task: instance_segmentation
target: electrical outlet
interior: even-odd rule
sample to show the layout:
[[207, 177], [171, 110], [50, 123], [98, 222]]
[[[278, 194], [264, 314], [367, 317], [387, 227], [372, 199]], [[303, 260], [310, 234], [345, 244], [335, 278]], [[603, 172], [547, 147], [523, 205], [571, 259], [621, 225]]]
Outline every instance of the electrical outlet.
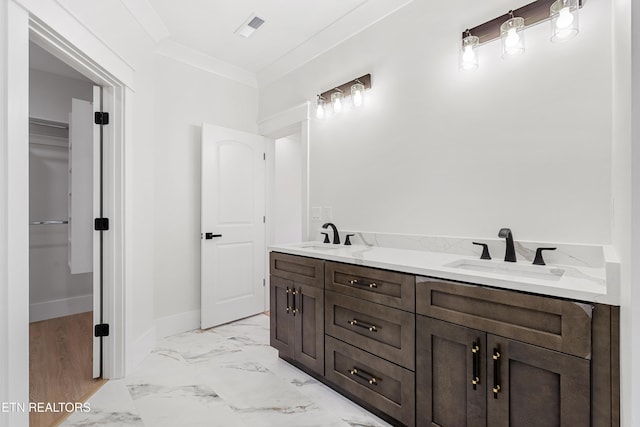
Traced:
[[332, 219], [332, 208], [330, 207], [322, 207], [322, 220], [325, 221], [331, 221]]
[[317, 220], [317, 221], [321, 220], [321, 207], [312, 207], [311, 210], [311, 220]]

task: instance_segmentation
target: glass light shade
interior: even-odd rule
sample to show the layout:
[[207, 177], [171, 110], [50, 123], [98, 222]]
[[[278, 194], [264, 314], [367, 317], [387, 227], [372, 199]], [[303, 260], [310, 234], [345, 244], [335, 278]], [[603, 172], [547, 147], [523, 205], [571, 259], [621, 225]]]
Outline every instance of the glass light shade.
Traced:
[[462, 45], [459, 56], [459, 71], [472, 71], [478, 69], [478, 59], [477, 48], [479, 44], [479, 37], [470, 35], [462, 39]]
[[518, 17], [514, 17], [503, 23], [500, 28], [500, 34], [502, 45], [502, 57], [507, 58], [520, 55], [525, 52], [524, 37], [524, 18]]
[[324, 101], [320, 99], [317, 100], [316, 117], [319, 119], [324, 119], [325, 115], [324, 108]]
[[578, 16], [579, 6], [578, 0], [557, 0], [550, 6], [551, 28], [551, 41], [555, 43], [565, 41], [572, 38], [578, 34], [579, 30]]
[[331, 98], [331, 102], [333, 106], [334, 113], [338, 113], [342, 112], [343, 107], [342, 104], [342, 100], [343, 96], [342, 92], [336, 92], [332, 93]]
[[351, 91], [352, 101], [354, 106], [357, 107], [361, 106], [363, 103], [365, 86], [361, 83], [357, 82], [351, 86]]

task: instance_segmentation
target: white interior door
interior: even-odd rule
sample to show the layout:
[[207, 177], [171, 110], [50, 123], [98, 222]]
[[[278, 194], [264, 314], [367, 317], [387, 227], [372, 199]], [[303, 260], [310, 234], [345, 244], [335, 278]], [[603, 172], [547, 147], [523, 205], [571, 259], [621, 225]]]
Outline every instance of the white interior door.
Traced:
[[201, 259], [201, 328], [207, 328], [259, 313], [263, 310], [266, 248], [265, 243], [265, 162], [264, 158], [265, 142], [261, 136], [207, 124], [203, 124], [202, 130]]

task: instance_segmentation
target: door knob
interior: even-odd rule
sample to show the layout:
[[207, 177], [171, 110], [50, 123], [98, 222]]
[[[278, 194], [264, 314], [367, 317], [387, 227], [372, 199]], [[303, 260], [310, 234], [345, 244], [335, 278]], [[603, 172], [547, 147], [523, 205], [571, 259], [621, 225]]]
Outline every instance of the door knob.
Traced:
[[222, 237], [222, 234], [215, 234], [208, 232], [206, 233], [205, 234], [205, 239], [209, 240], [218, 237]]

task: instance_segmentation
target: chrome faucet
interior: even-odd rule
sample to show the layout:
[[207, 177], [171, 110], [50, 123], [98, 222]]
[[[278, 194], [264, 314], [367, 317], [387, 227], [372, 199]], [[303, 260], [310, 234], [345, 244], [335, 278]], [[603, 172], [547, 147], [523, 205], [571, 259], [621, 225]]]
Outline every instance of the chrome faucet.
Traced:
[[331, 227], [333, 230], [333, 242], [331, 243], [339, 245], [340, 243], [340, 239], [338, 231], [336, 226], [332, 223], [326, 223], [321, 227], [324, 229], [328, 229], [326, 228]]
[[516, 262], [516, 255], [515, 251], [513, 238], [513, 234], [509, 228], [501, 228], [498, 233], [498, 237], [506, 238], [506, 246], [505, 257], [504, 261], [509, 262]]

